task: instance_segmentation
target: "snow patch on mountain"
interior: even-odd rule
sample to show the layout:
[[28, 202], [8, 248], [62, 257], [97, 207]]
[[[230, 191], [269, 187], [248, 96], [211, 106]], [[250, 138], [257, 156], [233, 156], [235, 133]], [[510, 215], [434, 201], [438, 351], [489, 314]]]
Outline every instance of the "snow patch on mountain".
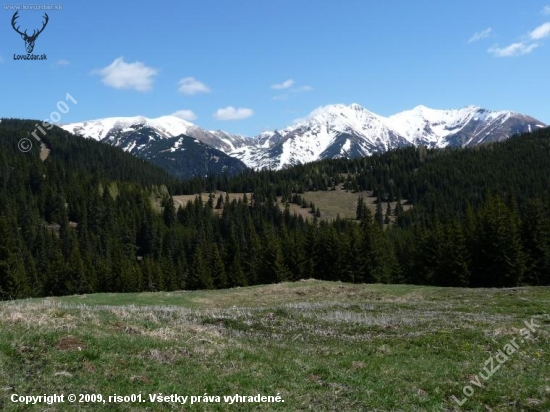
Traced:
[[183, 134], [187, 134], [189, 130], [197, 126], [178, 117], [172, 116], [163, 116], [155, 119], [151, 119], [141, 116], [133, 117], [115, 117], [75, 123], [61, 126], [64, 129], [72, 133], [99, 141], [101, 141], [114, 131], [118, 131], [123, 133], [130, 132], [146, 127], [154, 129], [164, 138], [174, 137]]
[[[252, 138], [219, 130], [206, 130], [178, 117], [166, 116], [152, 119], [141, 116], [131, 117], [117, 117], [70, 124], [60, 127], [75, 134], [112, 144], [132, 153], [145, 150], [163, 140], [183, 135], [191, 137], [242, 161], [248, 166], [255, 169], [278, 169], [328, 158], [366, 156], [409, 145], [424, 145], [431, 148], [456, 147], [465, 147], [493, 141], [503, 140], [516, 133], [529, 132], [535, 128], [546, 127], [543, 123], [531, 117], [509, 111], [490, 111], [477, 106], [467, 106], [460, 109], [436, 110], [421, 105], [412, 109], [387, 117], [375, 114], [357, 104], [346, 105], [336, 104], [317, 108], [304, 118], [297, 120], [292, 125], [281, 130], [266, 131]], [[179, 147], [177, 141], [171, 149], [176, 152]]]
[[[156, 118], [149, 118], [141, 116], [133, 117], [115, 117], [74, 123], [60, 126], [64, 129], [74, 134], [99, 141], [105, 141], [117, 145], [116, 139], [131, 134], [138, 134], [141, 130], [150, 129], [155, 131], [155, 136], [149, 136], [149, 142], [153, 143], [158, 139], [167, 139], [183, 135], [192, 137], [216, 149], [228, 153], [248, 144], [250, 139], [240, 135], [231, 134], [223, 131], [208, 131], [190, 122], [175, 116], [164, 116]], [[131, 151], [126, 147], [122, 148], [127, 151]]]

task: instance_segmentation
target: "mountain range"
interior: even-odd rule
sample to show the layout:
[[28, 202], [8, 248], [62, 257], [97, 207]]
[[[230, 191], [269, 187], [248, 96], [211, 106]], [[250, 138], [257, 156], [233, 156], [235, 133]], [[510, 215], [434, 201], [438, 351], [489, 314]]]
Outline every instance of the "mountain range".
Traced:
[[174, 116], [164, 116], [152, 120], [138, 115], [137, 117], [115, 117], [65, 125], [62, 128], [76, 135], [96, 140], [119, 148], [134, 155], [145, 159], [163, 168], [176, 177], [187, 178], [192, 177], [226, 173], [232, 176], [248, 168], [239, 160], [226, 154], [239, 148], [247, 142], [244, 137], [228, 135], [223, 132], [209, 132], [189, 122]]
[[62, 128], [76, 135], [97, 140], [120, 148], [135, 155], [150, 160], [180, 178], [221, 172], [231, 174], [238, 173], [247, 167], [255, 169], [279, 169], [323, 159], [341, 157], [352, 158], [370, 155], [409, 145], [424, 145], [430, 148], [459, 147], [469, 147], [485, 143], [504, 140], [517, 133], [529, 132], [547, 125], [533, 117], [510, 111], [492, 111], [476, 106], [468, 106], [460, 109], [438, 110], [422, 106], [387, 117], [375, 114], [357, 104], [345, 105], [338, 104], [323, 107], [316, 110], [307, 118], [281, 130], [267, 131], [253, 137], [232, 134], [220, 130], [210, 131], [175, 116], [165, 116], [153, 119], [142, 117], [114, 117], [64, 125]]

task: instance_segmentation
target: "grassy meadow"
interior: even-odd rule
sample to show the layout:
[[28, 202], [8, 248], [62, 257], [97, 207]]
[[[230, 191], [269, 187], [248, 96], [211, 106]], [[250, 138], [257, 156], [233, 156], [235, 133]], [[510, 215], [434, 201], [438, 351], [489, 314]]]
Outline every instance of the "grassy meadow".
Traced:
[[[376, 198], [371, 196], [372, 192], [358, 192], [346, 191], [339, 186], [333, 191], [309, 191], [300, 195], [305, 199], [307, 203], [313, 202], [315, 206], [320, 208], [321, 216], [322, 220], [330, 221], [336, 219], [338, 215], [343, 219], [356, 219], [357, 204], [359, 196], [363, 196], [365, 203], [371, 210], [373, 214], [376, 212]], [[314, 218], [310, 208], [303, 208], [299, 205], [290, 203], [289, 207], [291, 214], [295, 213], [307, 219]], [[188, 201], [194, 201], [198, 194], [191, 195], [179, 195], [173, 196], [174, 202], [176, 209], [181, 206], [185, 207]], [[230, 201], [242, 199], [244, 194], [242, 193], [229, 193], [229, 197]], [[407, 210], [412, 207], [406, 200], [402, 200], [403, 210]], [[225, 192], [215, 192], [214, 206], [221, 193], [225, 197]], [[209, 193], [201, 194], [204, 203], [208, 200]], [[279, 202], [282, 198], [278, 197], [279, 207], [284, 210], [285, 205]], [[392, 213], [396, 206], [396, 202], [390, 202]], [[386, 213], [387, 203], [383, 203], [383, 212]], [[252, 193], [247, 193], [248, 200], [252, 197]], [[221, 209], [215, 212], [222, 213]], [[157, 201], [157, 207], [161, 206]], [[391, 219], [394, 220], [393, 214]]]
[[[146, 410], [209, 411], [235, 410], [332, 411], [550, 411], [550, 319], [544, 315], [550, 307], [550, 288], [462, 289], [398, 285], [357, 285], [310, 280], [301, 282], [212, 291], [88, 295], [0, 302], [0, 411], [60, 411], [89, 410], [142, 411]], [[70, 403], [27, 405], [11, 402], [11, 395], [40, 395], [63, 394], [142, 395], [146, 403]], [[518, 349], [486, 380], [480, 379], [480, 387], [471, 383], [486, 365], [486, 361], [515, 338]], [[221, 396], [221, 403], [150, 403], [148, 394], [190, 396]], [[223, 403], [223, 395], [281, 395], [285, 403]], [[527, 340], [521, 333], [525, 320], [538, 326]], [[468, 385], [474, 392], [467, 398], [462, 391]], [[458, 400], [467, 399], [461, 407], [451, 398], [454, 394]]]

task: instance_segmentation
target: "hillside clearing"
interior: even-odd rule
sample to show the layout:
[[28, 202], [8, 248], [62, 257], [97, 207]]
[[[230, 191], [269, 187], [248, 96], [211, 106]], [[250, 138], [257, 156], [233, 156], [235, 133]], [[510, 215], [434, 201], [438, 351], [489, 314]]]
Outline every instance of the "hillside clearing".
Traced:
[[[371, 196], [372, 192], [356, 192], [343, 190], [340, 186], [336, 190], [322, 191], [308, 191], [300, 195], [308, 204], [311, 202], [320, 209], [322, 220], [332, 221], [339, 216], [343, 219], [356, 219], [358, 197], [363, 196], [365, 203], [371, 210], [373, 214], [376, 212], [376, 198]], [[300, 215], [305, 218], [314, 218], [310, 208], [303, 208], [299, 205], [289, 203], [290, 213]], [[174, 203], [176, 208], [186, 206], [188, 201], [193, 201], [200, 195], [194, 194], [192, 195], [179, 195], [173, 196]], [[229, 201], [242, 200], [244, 193], [229, 193]], [[221, 194], [225, 200], [226, 192], [214, 192], [214, 205]], [[403, 210], [405, 211], [412, 207], [406, 200], [402, 200]], [[208, 201], [210, 193], [200, 193], [203, 202]], [[396, 202], [390, 202], [390, 206], [393, 214], [396, 206]], [[281, 203], [281, 197], [278, 197], [279, 206], [283, 211], [285, 205]], [[386, 213], [387, 203], [383, 203], [383, 212]], [[252, 193], [246, 193], [249, 200], [252, 198]], [[221, 213], [223, 209], [218, 209], [217, 212]], [[395, 216], [392, 216], [392, 222]]]
[[50, 153], [50, 149], [43, 143], [41, 143], [40, 146], [40, 152], [39, 156], [41, 161], [43, 162], [49, 157]]

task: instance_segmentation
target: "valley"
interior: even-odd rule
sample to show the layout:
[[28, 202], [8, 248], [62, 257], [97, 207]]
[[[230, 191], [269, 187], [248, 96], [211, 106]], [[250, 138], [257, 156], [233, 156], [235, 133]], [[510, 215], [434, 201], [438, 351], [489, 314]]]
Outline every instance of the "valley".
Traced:
[[17, 147], [18, 138], [34, 128], [33, 121], [3, 120], [0, 128], [4, 167], [1, 186], [0, 247], [5, 264], [0, 281], [0, 296], [4, 299], [112, 292], [132, 292], [219, 289], [276, 283], [314, 277], [324, 280], [357, 283], [401, 283], [440, 286], [503, 287], [548, 285], [550, 247], [548, 203], [549, 136], [547, 128], [470, 148], [434, 148], [408, 146], [368, 157], [327, 159], [279, 170], [245, 171], [234, 176], [214, 174], [182, 180], [139, 157], [93, 139], [82, 139], [56, 127], [42, 140], [50, 155], [42, 162], [38, 146], [22, 156]]
[[550, 2], [470, 2], [264, 1], [118, 2], [100, 0], [59, 4], [4, 4], [0, 68], [2, 75], [0, 107], [0, 412], [114, 411], [451, 412], [550, 412], [550, 117], [548, 70], [550, 63]]

